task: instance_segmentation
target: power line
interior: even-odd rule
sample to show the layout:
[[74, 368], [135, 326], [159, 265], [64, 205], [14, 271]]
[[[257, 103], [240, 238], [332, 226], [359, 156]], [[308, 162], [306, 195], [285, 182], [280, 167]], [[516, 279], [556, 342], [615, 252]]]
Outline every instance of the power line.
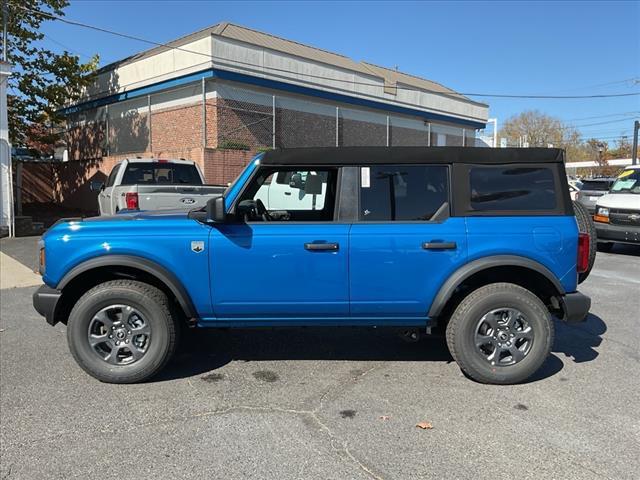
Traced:
[[[486, 97], [499, 98], [526, 99], [588, 99], [622, 97], [636, 96], [640, 95], [640, 92], [605, 94], [579, 95], [547, 95], [525, 94], [494, 94], [470, 92], [466, 93], [456, 92], [451, 93], [433, 90], [397, 86], [392, 88], [400, 90], [414, 91], [439, 94], [442, 95]], [[229, 60], [224, 58], [209, 54], [146, 39], [132, 35], [114, 31], [77, 21], [71, 20], [52, 14], [35, 10], [21, 5], [15, 5], [16, 7], [34, 14], [40, 15], [72, 25], [90, 29], [128, 39], [145, 43], [159, 47], [181, 51], [192, 54], [201, 55], [212, 59]], [[287, 73], [334, 82], [341, 82], [356, 85], [379, 87], [381, 85], [364, 82], [359, 82], [329, 78], [324, 76], [298, 72], [274, 67], [261, 66], [261, 68], [274, 71]], [[232, 60], [232, 64], [256, 67], [256, 65], [251, 63]]]
[[614, 85], [627, 84], [631, 86], [636, 85], [640, 83], [640, 77], [633, 77], [631, 78], [608, 82], [594, 85], [578, 87], [567, 89], [558, 90], [558, 92], [570, 92], [589, 89], [596, 88], [600, 88]]
[[634, 115], [640, 114], [640, 110], [635, 110], [637, 111], [624, 112], [609, 114], [599, 115], [595, 116], [585, 117], [569, 119], [565, 120], [565, 122], [569, 122], [576, 121], [596, 119], [627, 115], [636, 116]]
[[592, 123], [579, 125], [571, 125], [575, 128], [579, 128], [583, 127], [592, 126], [602, 125], [615, 123], [626, 122], [632, 122], [633, 118], [631, 116], [630, 118], [626, 118], [622, 119], [605, 121], [601, 122]]
[[52, 37], [48, 34], [43, 33], [43, 36], [50, 41], [65, 49], [69, 52], [76, 55], [90, 59], [92, 58], [92, 56], [85, 53], [80, 52], [58, 41]]

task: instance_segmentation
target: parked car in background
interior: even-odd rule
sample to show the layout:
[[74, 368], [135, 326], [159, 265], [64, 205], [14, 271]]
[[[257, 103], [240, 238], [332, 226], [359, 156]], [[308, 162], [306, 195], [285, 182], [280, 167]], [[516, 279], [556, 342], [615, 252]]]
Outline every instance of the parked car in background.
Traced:
[[112, 215], [124, 210], [160, 210], [169, 209], [188, 210], [204, 206], [212, 196], [221, 195], [227, 186], [205, 185], [203, 175], [195, 162], [185, 160], [135, 159], [126, 159], [114, 166], [106, 182], [92, 182], [91, 189], [97, 191], [100, 215]]
[[599, 248], [604, 251], [609, 251], [615, 243], [623, 243], [640, 245], [640, 166], [629, 166], [618, 176], [609, 193], [600, 197], [597, 202], [594, 218], [597, 234]]
[[591, 179], [582, 179], [582, 187], [576, 195], [576, 200], [586, 207], [592, 216], [595, 212], [596, 201], [603, 195], [607, 193], [615, 181], [615, 178], [595, 178]]
[[578, 194], [580, 190], [575, 186], [570, 183], [569, 183], [568, 187], [569, 187], [570, 196], [572, 200], [576, 200], [577, 198], [577, 194]]
[[257, 156], [223, 195], [209, 200], [205, 208], [184, 212], [130, 212], [110, 217], [62, 221], [46, 233], [40, 244], [40, 269], [45, 284], [33, 296], [34, 307], [51, 324], [66, 323], [69, 347], [77, 363], [92, 376], [105, 382], [126, 383], [144, 381], [160, 371], [175, 351], [178, 332], [183, 325], [219, 328], [318, 326], [392, 327], [418, 335], [444, 329], [449, 350], [463, 372], [480, 382], [500, 384], [519, 383], [534, 374], [547, 359], [554, 340], [554, 317], [567, 322], [583, 322], [590, 308], [590, 299], [576, 290], [591, 268], [590, 236], [579, 231], [565, 176], [563, 150], [547, 148], [493, 149], [455, 147], [346, 147], [273, 150]]
[[578, 190], [582, 189], [583, 185], [581, 180], [575, 177], [569, 176], [567, 176], [567, 180], [569, 185], [576, 188]]

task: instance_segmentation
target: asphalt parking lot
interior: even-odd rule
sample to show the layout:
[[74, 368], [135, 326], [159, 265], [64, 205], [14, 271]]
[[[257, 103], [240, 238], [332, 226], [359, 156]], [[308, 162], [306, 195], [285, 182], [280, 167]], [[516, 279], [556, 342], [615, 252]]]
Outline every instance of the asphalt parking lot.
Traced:
[[[441, 337], [406, 343], [390, 331], [350, 329], [245, 330], [203, 331], [189, 337], [178, 356], [159, 378], [142, 385], [107, 385], [94, 380], [76, 366], [67, 348], [64, 325], [49, 327], [32, 309], [31, 296], [36, 287], [1, 289], [0, 360], [1, 479], [90, 478], [358, 479], [479, 478], [638, 479], [640, 472], [640, 248], [615, 248], [612, 254], [599, 253], [594, 271], [580, 289], [593, 298], [589, 320], [574, 327], [558, 323], [553, 353], [539, 373], [526, 384], [514, 386], [483, 386], [464, 377], [450, 356]], [[3, 253], [26, 266], [34, 265], [36, 239], [0, 240]], [[415, 428], [420, 421], [431, 422], [433, 430]]]

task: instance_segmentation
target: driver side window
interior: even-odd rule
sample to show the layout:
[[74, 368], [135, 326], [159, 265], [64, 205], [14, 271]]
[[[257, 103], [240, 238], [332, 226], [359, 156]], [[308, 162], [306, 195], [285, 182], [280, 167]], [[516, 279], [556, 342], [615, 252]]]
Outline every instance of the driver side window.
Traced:
[[252, 221], [333, 221], [336, 193], [337, 169], [317, 168], [290, 168], [264, 168], [253, 180], [243, 195], [236, 209], [239, 220]]

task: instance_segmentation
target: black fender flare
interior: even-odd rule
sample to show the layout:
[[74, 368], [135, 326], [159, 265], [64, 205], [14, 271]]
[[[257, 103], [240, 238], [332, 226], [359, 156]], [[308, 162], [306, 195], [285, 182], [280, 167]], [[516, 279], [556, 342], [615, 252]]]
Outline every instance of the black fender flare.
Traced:
[[527, 268], [541, 274], [551, 282], [560, 296], [565, 294], [565, 289], [553, 273], [547, 267], [536, 261], [526, 257], [510, 255], [497, 255], [477, 259], [464, 265], [454, 272], [444, 283], [439, 290], [432, 303], [428, 313], [429, 318], [437, 317], [440, 314], [458, 286], [466, 279], [477, 273], [490, 268], [501, 266], [511, 266]]
[[74, 279], [81, 274], [94, 269], [104, 267], [127, 267], [139, 269], [155, 277], [161, 282], [166, 285], [176, 298], [180, 306], [188, 319], [195, 318], [199, 318], [190, 296], [178, 278], [172, 273], [162, 266], [155, 262], [141, 257], [129, 255], [107, 255], [87, 260], [77, 265], [64, 275], [55, 288], [61, 292]]

